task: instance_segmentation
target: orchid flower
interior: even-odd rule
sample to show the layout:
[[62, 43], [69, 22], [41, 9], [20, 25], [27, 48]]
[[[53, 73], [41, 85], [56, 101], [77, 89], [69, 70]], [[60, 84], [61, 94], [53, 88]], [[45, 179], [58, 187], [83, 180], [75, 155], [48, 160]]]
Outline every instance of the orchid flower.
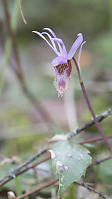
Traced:
[[[63, 96], [64, 91], [68, 88], [68, 84], [70, 75], [72, 70], [71, 62], [70, 60], [72, 59], [76, 52], [79, 47], [81, 47], [80, 48], [78, 56], [78, 65], [80, 70], [80, 64], [79, 64], [81, 52], [82, 50], [82, 45], [84, 44], [83, 40], [83, 36], [82, 33], [79, 33], [77, 36], [77, 38], [73, 44], [69, 52], [67, 54], [67, 51], [63, 42], [62, 39], [58, 38], [54, 32], [49, 28], [44, 28], [42, 33], [41, 33], [37, 31], [32, 31], [32, 32], [37, 34], [38, 35], [43, 39], [44, 39], [49, 46], [50, 46], [57, 56], [57, 57], [52, 60], [51, 64], [54, 68], [56, 73], [56, 78], [54, 82], [54, 85], [57, 91], [59, 96]], [[49, 37], [48, 38], [47, 40], [45, 36]]]

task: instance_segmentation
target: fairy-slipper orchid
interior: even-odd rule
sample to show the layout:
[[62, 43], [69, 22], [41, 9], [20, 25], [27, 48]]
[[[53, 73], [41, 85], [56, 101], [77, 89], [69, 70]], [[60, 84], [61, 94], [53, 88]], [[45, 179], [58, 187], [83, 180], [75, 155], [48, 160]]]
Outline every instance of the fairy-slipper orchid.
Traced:
[[[83, 37], [82, 33], [79, 33], [77, 36], [77, 38], [73, 44], [68, 54], [67, 51], [65, 47], [64, 43], [61, 38], [56, 37], [56, 34], [49, 28], [44, 28], [44, 32], [41, 33], [37, 31], [32, 31], [32, 32], [37, 34], [38, 35], [47, 42], [48, 45], [50, 46], [57, 56], [57, 57], [53, 59], [51, 63], [53, 66], [55, 70], [56, 74], [56, 78], [54, 82], [54, 85], [57, 91], [59, 96], [63, 96], [64, 91], [68, 88], [69, 79], [72, 69], [71, 62], [70, 60], [72, 59], [76, 52], [79, 47], [80, 47], [78, 58], [78, 64], [80, 69], [80, 64], [79, 64], [81, 52], [82, 50], [82, 46], [84, 42], [83, 41]], [[49, 37], [48, 38], [47, 40], [45, 36]]]

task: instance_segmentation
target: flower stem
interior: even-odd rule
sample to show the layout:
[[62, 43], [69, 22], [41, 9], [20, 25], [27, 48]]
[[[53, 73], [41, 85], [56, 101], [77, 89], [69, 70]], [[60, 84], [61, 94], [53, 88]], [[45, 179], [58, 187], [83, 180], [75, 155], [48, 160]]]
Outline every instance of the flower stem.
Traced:
[[77, 72], [78, 72], [78, 76], [80, 81], [80, 85], [85, 99], [90, 112], [92, 116], [98, 130], [101, 136], [102, 136], [105, 143], [109, 150], [112, 152], [112, 149], [107, 139], [104, 134], [104, 133], [97, 120], [91, 104], [90, 102], [87, 94], [86, 91], [83, 81], [81, 77], [81, 74], [79, 69], [78, 64], [75, 58], [73, 56], [73, 60], [76, 66]]

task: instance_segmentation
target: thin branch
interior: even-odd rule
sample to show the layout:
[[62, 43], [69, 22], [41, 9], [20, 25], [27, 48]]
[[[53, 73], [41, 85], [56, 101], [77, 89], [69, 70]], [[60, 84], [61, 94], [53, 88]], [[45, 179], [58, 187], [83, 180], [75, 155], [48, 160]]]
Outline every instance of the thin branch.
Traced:
[[96, 160], [89, 165], [88, 168], [90, 168], [103, 162], [107, 160], [112, 159], [112, 155], [110, 155], [106, 157], [99, 160]]
[[[15, 199], [22, 199], [35, 193], [36, 192], [40, 191], [41, 190], [54, 184], [59, 181], [58, 180], [58, 179], [54, 180], [53, 180], [44, 184], [45, 185], [42, 185], [39, 187], [31, 191], [21, 195], [22, 196], [20, 196]], [[109, 196], [108, 196], [104, 193], [103, 192], [99, 192], [95, 189], [92, 187], [91, 187], [89, 183], [86, 183], [82, 182], [84, 183], [76, 182], [74, 183], [80, 186], [82, 186], [90, 191], [95, 193], [99, 195], [99, 197], [103, 198], [104, 199], [110, 199]]]
[[[38, 153], [30, 158], [24, 163], [22, 164], [18, 167], [12, 171], [7, 173], [7, 175], [3, 177], [0, 181], [0, 186], [1, 186], [12, 180], [14, 177], [19, 175], [23, 173], [32, 167], [27, 168], [27, 166], [31, 164], [32, 162], [38, 158], [43, 154], [46, 152], [47, 152], [47, 147], [44, 147], [43, 149], [38, 152]], [[42, 164], [42, 161], [41, 162]], [[39, 165], [39, 162], [38, 163]]]
[[[104, 139], [101, 137], [97, 137], [95, 138], [94, 138], [82, 141], [77, 144], [79, 144], [83, 145], [83, 144], [96, 142], [101, 141]], [[107, 139], [112, 139], [112, 136], [106, 136]]]
[[[28, 169], [36, 167], [35, 166], [35, 164], [31, 165], [31, 163], [37, 159], [42, 155], [47, 152], [48, 148], [47, 146], [42, 149], [36, 154], [30, 158], [25, 162], [18, 167], [12, 171], [10, 172], [0, 180], [0, 186], [1, 186], [12, 180], [14, 177], [19, 175], [27, 171]], [[94, 121], [93, 120], [83, 125], [77, 129], [76, 128], [75, 134], [73, 131], [67, 134], [67, 137], [70, 138], [71, 138], [81, 132], [85, 129], [87, 129], [89, 127], [94, 125]], [[107, 109], [109, 110], [103, 112], [97, 116], [97, 121], [100, 122], [102, 121], [107, 117], [112, 114], [112, 113], [111, 109]], [[79, 142], [79, 144], [83, 144], [87, 143], [87, 141], [83, 141], [83, 143]], [[98, 137], [96, 141], [100, 141], [102, 139]], [[39, 162], [35, 163], [38, 164], [39, 164]], [[94, 139], [96, 139], [95, 137]], [[28, 166], [29, 165], [31, 166]]]
[[17, 77], [21, 87], [24, 93], [29, 100], [32, 104], [36, 110], [40, 111], [40, 112], [42, 116], [45, 121], [52, 122], [54, 123], [48, 113], [43, 107], [39, 100], [34, 97], [36, 96], [32, 95], [32, 94], [28, 88], [24, 79], [24, 78], [21, 66], [19, 55], [17, 47], [15, 35], [12, 29], [10, 19], [10, 15], [9, 13], [7, 0], [2, 0], [3, 8], [4, 8], [5, 20], [6, 25], [8, 34], [12, 44], [12, 49], [14, 57], [16, 68], [12, 63], [11, 65], [14, 72], [16, 76]]
[[40, 196], [42, 198], [51, 198], [52, 195], [51, 192], [44, 192], [46, 193], [42, 192], [38, 191], [40, 192], [36, 192], [30, 195], [29, 198], [29, 199], [33, 199], [37, 197], [38, 196]]
[[9, 34], [10, 40], [11, 38], [13, 52], [15, 59], [19, 66], [20, 66], [20, 61], [17, 49], [16, 45], [16, 41], [14, 32], [12, 31], [10, 16], [8, 9], [8, 7], [7, 0], [2, 0], [3, 8], [4, 8], [5, 20], [6, 25], [8, 34]]
[[[35, 189], [31, 191], [21, 195], [22, 196], [19, 196], [15, 199], [22, 199], [28, 196], [30, 196], [34, 194], [34, 193], [38, 193], [39, 191], [52, 185], [53, 185], [58, 182], [58, 179], [54, 180], [50, 180], [52, 181], [46, 183]], [[109, 195], [108, 197], [105, 193], [102, 192], [99, 192], [95, 189], [92, 187], [91, 187], [89, 183], [86, 183], [82, 182], [84, 183], [77, 182], [73, 182], [76, 184], [80, 186], [82, 186], [90, 191], [91, 191], [99, 195], [99, 197], [100, 197], [104, 199], [109, 199]]]
[[[0, 186], [2, 186], [10, 181], [16, 176], [21, 175], [23, 173], [24, 173], [30, 169], [34, 168], [40, 164], [50, 159], [52, 157], [49, 156], [44, 159], [40, 161], [25, 167], [24, 169], [20, 170], [15, 169], [12, 173], [12, 171], [7, 175], [0, 181]], [[90, 168], [103, 162], [112, 158], [112, 155], [108, 156], [99, 160], [96, 160], [89, 165], [88, 168]]]
[[99, 195], [99, 197], [103, 198], [104, 199], [109, 199], [111, 198], [104, 193], [103, 192], [99, 192], [95, 189], [88, 184], [90, 183], [83, 183], [77, 182], [74, 184], [80, 185], [78, 186], [82, 186], [90, 191], [95, 193]]
[[35, 189], [20, 196], [15, 199], [21, 199], [33, 194], [34, 193], [48, 187], [56, 183], [57, 181], [58, 183], [58, 179], [54, 180], [53, 180], [44, 184], [39, 187]]
[[[85, 130], [90, 127], [94, 125], [95, 123], [95, 122], [92, 118], [92, 120], [86, 123], [80, 127], [76, 129], [75, 129], [69, 133], [68, 134], [68, 139], [69, 139], [74, 136], [75, 136], [84, 130]], [[112, 115], [112, 111], [109, 107], [109, 109], [103, 112], [96, 116], [96, 118], [98, 122], [101, 122], [106, 118], [111, 115]]]

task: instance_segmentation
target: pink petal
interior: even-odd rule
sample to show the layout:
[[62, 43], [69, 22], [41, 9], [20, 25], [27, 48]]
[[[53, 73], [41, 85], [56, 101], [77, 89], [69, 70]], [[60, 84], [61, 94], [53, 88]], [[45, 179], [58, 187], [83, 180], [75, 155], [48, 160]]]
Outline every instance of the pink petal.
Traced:
[[77, 35], [78, 37], [74, 43], [73, 44], [68, 54], [68, 59], [71, 59], [75, 54], [77, 50], [83, 41], [83, 37], [82, 33], [80, 33]]

